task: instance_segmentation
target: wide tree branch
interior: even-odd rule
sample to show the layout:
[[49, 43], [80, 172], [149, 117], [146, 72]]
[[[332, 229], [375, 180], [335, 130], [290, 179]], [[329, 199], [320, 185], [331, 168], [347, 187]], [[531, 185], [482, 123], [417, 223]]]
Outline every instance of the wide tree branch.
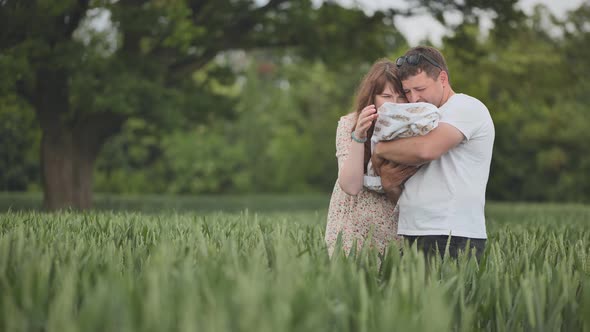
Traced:
[[168, 85], [172, 85], [187, 73], [191, 73], [201, 68], [211, 61], [218, 53], [218, 51], [213, 49], [208, 49], [203, 55], [197, 56], [190, 56], [178, 61], [175, 63], [169, 66], [167, 77], [166, 81]]
[[[256, 40], [249, 39], [249, 34], [258, 23], [262, 22], [265, 15], [270, 11], [279, 9], [280, 5], [288, 2], [288, 0], [271, 0], [266, 4], [245, 15], [241, 15], [235, 18], [230, 26], [219, 27], [223, 32], [224, 38], [219, 42], [206, 46], [207, 49], [202, 53], [198, 55], [191, 55], [183, 57], [169, 65], [169, 82], [173, 82], [185, 73], [191, 73], [201, 68], [211, 61], [215, 56], [221, 52], [232, 49], [242, 49], [246, 50], [256, 48], [268, 48], [296, 46], [297, 41], [293, 39], [287, 41], [283, 40], [279, 42], [273, 41], [269, 38], [260, 38]], [[193, 14], [195, 24], [205, 24], [200, 20], [205, 17], [206, 11], [203, 11], [203, 6], [193, 5], [190, 8], [198, 10], [201, 15]], [[153, 51], [165, 57], [171, 53], [164, 48], [158, 48]]]

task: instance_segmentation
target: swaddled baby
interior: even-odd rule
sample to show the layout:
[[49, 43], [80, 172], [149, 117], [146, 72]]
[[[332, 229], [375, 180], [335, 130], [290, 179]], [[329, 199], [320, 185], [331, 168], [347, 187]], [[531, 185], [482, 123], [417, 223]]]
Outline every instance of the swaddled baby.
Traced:
[[[378, 115], [371, 140], [371, 152], [373, 152], [376, 144], [381, 141], [387, 141], [399, 138], [411, 137], [421, 135], [425, 135], [438, 126], [438, 122], [440, 118], [440, 110], [435, 106], [428, 103], [394, 103], [386, 102], [377, 111]], [[380, 178], [376, 173], [370, 160], [367, 166], [367, 173], [364, 177], [364, 185], [367, 189], [378, 192], [383, 193], [383, 189]]]

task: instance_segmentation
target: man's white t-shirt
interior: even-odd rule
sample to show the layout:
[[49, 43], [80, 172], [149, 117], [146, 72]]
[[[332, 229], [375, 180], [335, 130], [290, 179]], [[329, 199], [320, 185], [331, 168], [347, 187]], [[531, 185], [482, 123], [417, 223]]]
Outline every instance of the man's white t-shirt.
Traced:
[[407, 181], [398, 203], [400, 214], [398, 226], [398, 234], [415, 236], [434, 235], [447, 235], [483, 239], [487, 238], [484, 212], [486, 187], [489, 175], [495, 131], [490, 114], [486, 106], [476, 98], [463, 94], [453, 94], [445, 104], [440, 107], [441, 115], [440, 123], [448, 123], [463, 133], [464, 139], [460, 144], [450, 150], [440, 158], [422, 166], [418, 172]]

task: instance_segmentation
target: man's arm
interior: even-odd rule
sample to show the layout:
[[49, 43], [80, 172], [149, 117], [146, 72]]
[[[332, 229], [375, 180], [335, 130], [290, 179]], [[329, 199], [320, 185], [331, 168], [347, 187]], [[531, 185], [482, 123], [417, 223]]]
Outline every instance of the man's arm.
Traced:
[[379, 142], [375, 147], [374, 159], [384, 159], [397, 163], [407, 165], [420, 165], [437, 159], [454, 147], [461, 143], [464, 138], [463, 133], [450, 124], [444, 123], [439, 123], [439, 125], [426, 135], [399, 139], [386, 142]]

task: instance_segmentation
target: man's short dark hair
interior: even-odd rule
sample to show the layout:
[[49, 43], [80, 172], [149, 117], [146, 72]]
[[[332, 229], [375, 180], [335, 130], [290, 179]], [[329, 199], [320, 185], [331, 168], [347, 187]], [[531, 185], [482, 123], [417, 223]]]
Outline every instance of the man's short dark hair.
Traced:
[[[398, 76], [402, 81], [423, 71], [431, 78], [435, 79], [436, 81], [441, 71], [449, 73], [447, 65], [443, 55], [438, 49], [428, 46], [417, 46], [407, 51], [402, 58], [421, 55], [425, 56], [428, 58], [423, 58], [414, 66], [403, 59], [399, 61], [400, 65], [398, 67]], [[430, 61], [436, 62], [437, 66]]]

